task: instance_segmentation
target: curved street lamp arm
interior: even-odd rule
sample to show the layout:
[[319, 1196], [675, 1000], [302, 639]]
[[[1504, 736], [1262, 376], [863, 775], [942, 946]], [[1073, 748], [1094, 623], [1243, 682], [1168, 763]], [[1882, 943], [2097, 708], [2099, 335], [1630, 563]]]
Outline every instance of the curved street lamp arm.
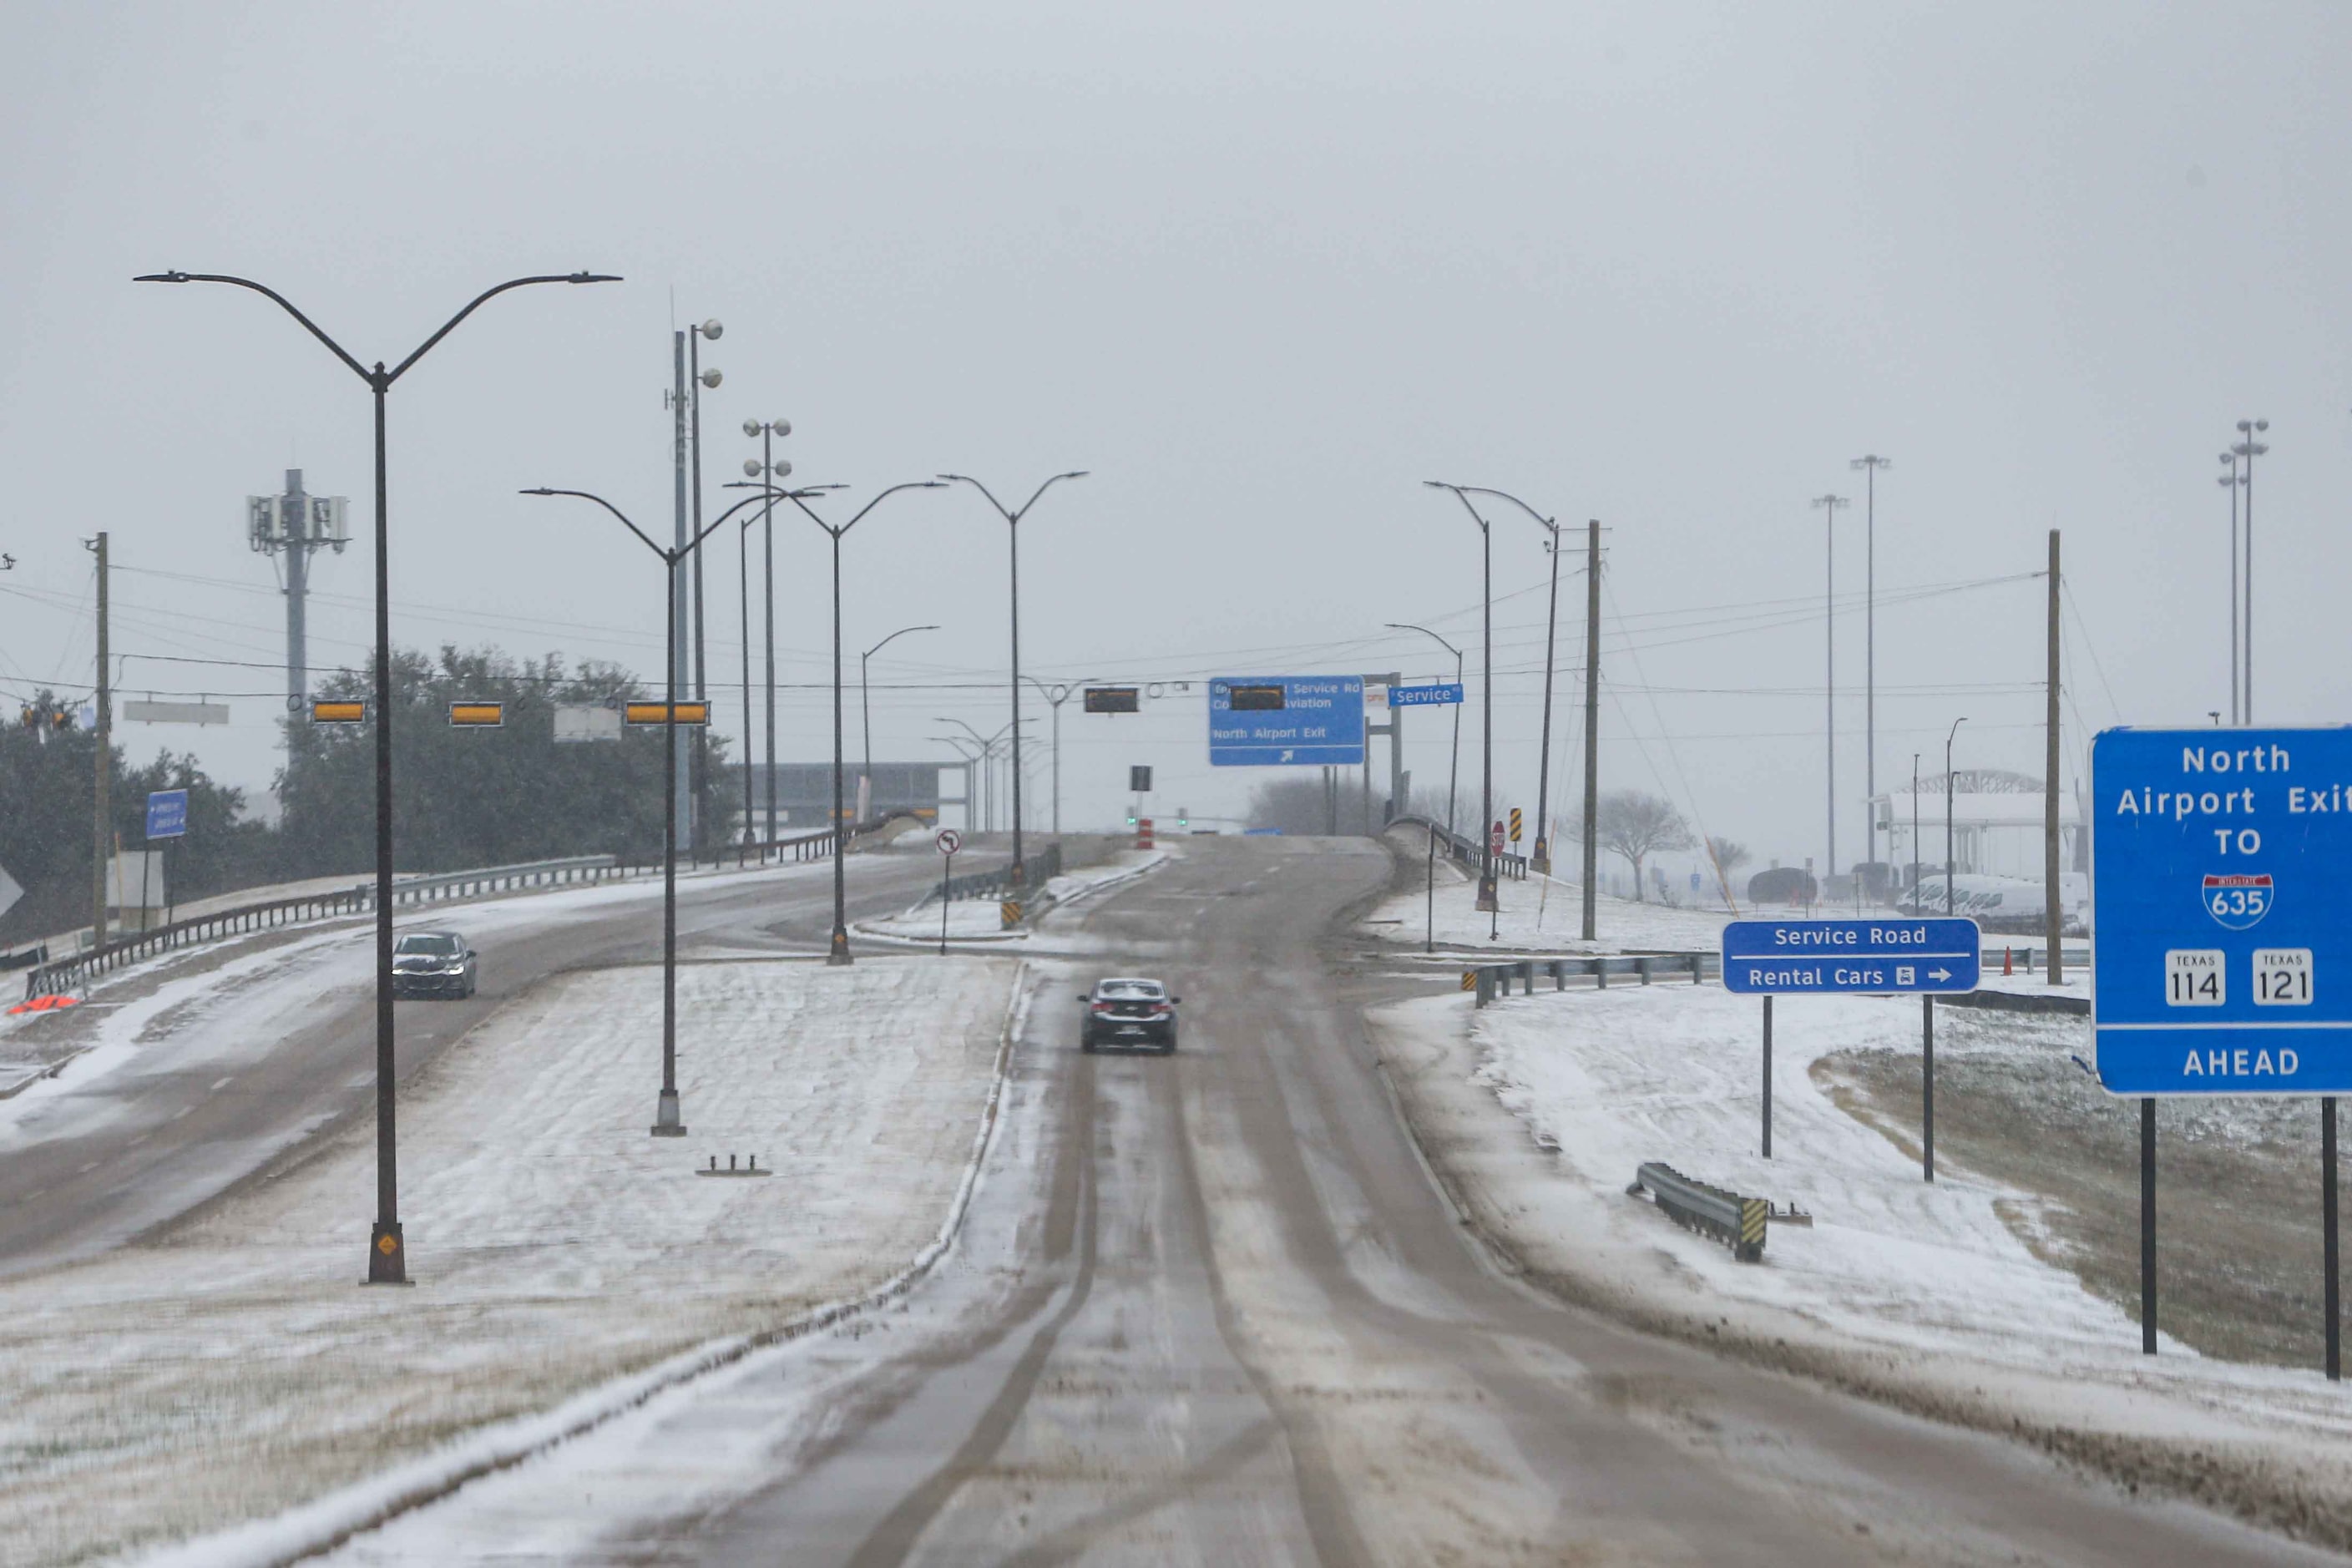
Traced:
[[389, 373], [383, 379], [386, 385], [395, 381], [478, 308], [499, 294], [525, 286], [552, 283], [581, 284], [621, 280], [617, 275], [601, 275], [579, 271], [569, 275], [530, 276], [508, 280], [485, 290], [454, 315]]
[[1409, 623], [1383, 623], [1391, 629], [1407, 629], [1416, 631], [1435, 640], [1459, 661], [1462, 657], [1461, 651], [1440, 635], [1424, 626]]
[[861, 659], [869, 658], [898, 637], [910, 633], [941, 628], [935, 624], [904, 627], [893, 632], [861, 655]]
[[1425, 486], [1444, 489], [1454, 493], [1468, 511], [1482, 532], [1487, 531], [1488, 525], [1486, 521], [1477, 510], [1465, 493], [1467, 488], [1444, 481], [1424, 480]]
[[1520, 509], [1557, 537], [1559, 526], [1555, 521], [1545, 517], [1523, 500], [1508, 492], [1486, 487], [1466, 486], [1459, 488], [1471, 493], [1488, 495], [1507, 500]]
[[845, 535], [866, 515], [891, 495], [904, 489], [947, 488], [942, 481], [909, 481], [887, 487], [872, 499], [847, 521], [836, 527], [826, 522], [806, 505], [801, 491], [778, 492], [793, 502], [814, 523], [836, 539]]
[[705, 527], [682, 549], [677, 552], [681, 558], [697, 548], [699, 543], [731, 516], [772, 498], [768, 493], [747, 496], [721, 512]]
[[372, 374], [289, 300], [271, 288], [254, 280], [228, 275], [193, 274], [174, 270], [136, 277], [132, 281], [180, 283], [194, 281], [221, 283], [243, 288], [263, 295], [278, 304], [322, 343], [339, 359], [362, 379], [374, 384]]
[[1026, 502], [1013, 515], [1013, 521], [1016, 521], [1022, 519], [1049, 488], [1061, 480], [1087, 477], [1088, 470], [1074, 470], [1052, 476], [1041, 483]]
[[603, 507], [656, 554], [667, 562], [674, 560], [671, 552], [657, 544], [625, 514], [604, 499], [591, 492], [541, 487], [522, 490], [518, 493], [537, 496], [567, 496], [588, 500]]
[[1017, 521], [1017, 514], [1008, 510], [993, 495], [981, 480], [967, 475], [945, 473], [935, 476], [939, 480], [967, 483], [978, 489], [989, 502], [1009, 523]]

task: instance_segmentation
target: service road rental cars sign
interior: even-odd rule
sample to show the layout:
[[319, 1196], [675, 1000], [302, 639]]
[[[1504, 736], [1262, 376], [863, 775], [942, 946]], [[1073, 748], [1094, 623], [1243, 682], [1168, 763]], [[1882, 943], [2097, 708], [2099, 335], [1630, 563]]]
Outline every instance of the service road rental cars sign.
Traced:
[[1975, 920], [1949, 918], [1750, 920], [1727, 922], [1722, 936], [1722, 975], [1727, 992], [1772, 994], [1950, 994], [1975, 991], [1979, 980], [1980, 934]]
[[2245, 1093], [2334, 1095], [2352, 1092], [2352, 914], [2343, 892], [2352, 846], [2352, 728], [2111, 730], [2095, 736], [2092, 754], [2092, 979], [2096, 1070], [2104, 1087], [2120, 1096]]

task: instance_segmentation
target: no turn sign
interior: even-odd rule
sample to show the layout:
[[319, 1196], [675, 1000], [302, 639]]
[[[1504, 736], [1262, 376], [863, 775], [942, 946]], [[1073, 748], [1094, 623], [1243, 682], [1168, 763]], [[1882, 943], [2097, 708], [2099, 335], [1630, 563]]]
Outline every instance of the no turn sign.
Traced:
[[961, 849], [961, 835], [954, 829], [942, 829], [936, 835], [935, 843], [940, 854], [951, 856]]

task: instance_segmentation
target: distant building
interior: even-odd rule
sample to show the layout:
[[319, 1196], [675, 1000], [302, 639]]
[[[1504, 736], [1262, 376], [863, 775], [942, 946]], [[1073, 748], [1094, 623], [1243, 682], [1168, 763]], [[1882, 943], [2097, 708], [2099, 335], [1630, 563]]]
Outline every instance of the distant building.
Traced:
[[[2027, 879], [2039, 882], [2044, 874], [2044, 796], [2042, 781], [2028, 775], [1988, 769], [1958, 771], [1951, 780], [1950, 815], [1953, 868], [1959, 873]], [[1870, 805], [1879, 829], [1887, 836], [1884, 858], [1901, 885], [1909, 886], [1915, 862], [1923, 875], [1943, 871], [1946, 852], [1947, 799], [1944, 776], [1920, 780], [1916, 800], [1907, 789], [1874, 796]], [[2073, 792], [2061, 792], [2059, 825], [2061, 868], [2081, 872], [2088, 869], [2088, 848], [2080, 800]], [[1913, 845], [1915, 810], [1919, 842]]]
[[[824, 828], [833, 806], [834, 770], [830, 762], [819, 763], [778, 763], [772, 775], [764, 763], [752, 765], [751, 799], [755, 821], [763, 827], [772, 788], [774, 795], [780, 826], [803, 831]], [[956, 763], [875, 763], [868, 816], [909, 810], [929, 820], [936, 819], [941, 804], [940, 773]], [[854, 817], [857, 812], [860, 764], [853, 760], [845, 770], [842, 783], [844, 814]], [[738, 773], [728, 798], [733, 801], [741, 799], [741, 776]]]

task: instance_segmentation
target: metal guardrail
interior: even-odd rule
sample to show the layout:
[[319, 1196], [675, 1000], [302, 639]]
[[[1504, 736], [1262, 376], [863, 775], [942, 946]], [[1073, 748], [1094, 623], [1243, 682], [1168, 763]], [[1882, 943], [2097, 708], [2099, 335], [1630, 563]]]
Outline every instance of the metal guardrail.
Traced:
[[1647, 1192], [1668, 1216], [1685, 1228], [1727, 1242], [1739, 1262], [1760, 1262], [1766, 1241], [1771, 1205], [1766, 1198], [1746, 1196], [1685, 1176], [1661, 1162], [1640, 1164], [1634, 1184], [1628, 1189], [1630, 1195]]
[[1712, 973], [1719, 977], [1719, 954], [1695, 950], [1686, 952], [1573, 955], [1544, 959], [1528, 959], [1479, 964], [1463, 971], [1462, 989], [1475, 992], [1477, 1008], [1510, 994], [1511, 981], [1520, 981], [1524, 994], [1533, 994], [1538, 975], [1552, 980], [1555, 991], [1564, 991], [1570, 977], [1591, 978], [1599, 988], [1606, 989], [1612, 974], [1632, 976], [1645, 986], [1662, 976], [1687, 974], [1692, 984], [1700, 984]]
[[[1484, 847], [1475, 837], [1460, 834], [1444, 825], [1417, 813], [1401, 813], [1383, 826], [1414, 825], [1427, 829], [1444, 847], [1448, 858], [1474, 873], [1477, 870]], [[1498, 875], [1510, 879], [1525, 880], [1529, 873], [1529, 861], [1527, 856], [1507, 852], [1495, 857]]]
[[[374, 906], [374, 886], [370, 882], [349, 889], [262, 902], [216, 911], [121, 937], [98, 948], [38, 964], [27, 973], [26, 998], [83, 985], [98, 975], [154, 954], [264, 930], [369, 912]], [[394, 883], [393, 900], [395, 908], [531, 887], [604, 882], [656, 874], [662, 869], [660, 857], [626, 860], [607, 854], [401, 879]], [[707, 858], [689, 853], [677, 856], [677, 865], [688, 869], [750, 865], [756, 851], [758, 865], [822, 859], [835, 852], [839, 835], [822, 832], [796, 838], [761, 842], [716, 850]]]
[[[939, 902], [943, 892], [950, 901], [1004, 897], [1013, 891], [1010, 862], [1001, 867], [946, 879], [943, 886], [929, 889], [920, 904]], [[1064, 873], [1062, 846], [1057, 840], [1041, 852], [1028, 856], [1024, 864], [1024, 879], [1020, 889], [1024, 893], [1040, 894], [1049, 881]]]

